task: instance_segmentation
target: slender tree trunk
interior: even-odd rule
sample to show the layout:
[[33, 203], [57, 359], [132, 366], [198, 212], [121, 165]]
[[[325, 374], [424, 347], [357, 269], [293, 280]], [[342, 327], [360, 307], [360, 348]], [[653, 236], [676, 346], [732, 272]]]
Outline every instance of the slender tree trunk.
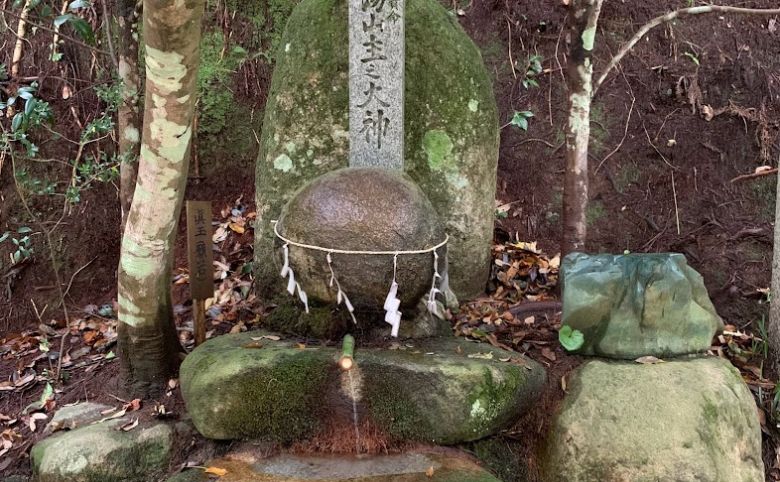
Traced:
[[[19, 76], [21, 61], [26, 33], [27, 21], [31, 0], [26, 0], [22, 8], [17, 25], [16, 40], [11, 61], [10, 74], [10, 78], [15, 81]], [[6, 110], [6, 115], [9, 119], [13, 117], [16, 111], [14, 106], [8, 106]]]
[[563, 232], [561, 249], [562, 255], [575, 251], [584, 251], [587, 233], [587, 223], [586, 216], [588, 200], [588, 147], [590, 128], [590, 110], [592, 90], [592, 53], [602, 0], [575, 0], [572, 5], [573, 11], [570, 28], [571, 42], [567, 81], [569, 89], [569, 115], [566, 131], [566, 164], [564, 182], [563, 207]]
[[772, 375], [776, 377], [780, 374], [780, 175], [778, 175], [775, 219], [774, 228], [772, 272], [770, 294], [771, 295], [769, 317], [768, 330], [771, 364]]
[[122, 218], [122, 227], [124, 228], [129, 213], [137, 178], [138, 162], [140, 148], [142, 121], [140, 106], [140, 90], [142, 86], [142, 77], [138, 63], [139, 48], [138, 25], [141, 3], [137, 0], [117, 0], [117, 17], [119, 29], [118, 62], [119, 75], [122, 82], [122, 101], [118, 110], [118, 125], [120, 168], [120, 199]]
[[172, 248], [185, 187], [194, 110], [197, 96], [196, 83], [199, 54], [200, 32], [205, 0], [144, 0], [143, 8], [146, 75], [144, 123], [137, 184], [124, 232], [119, 270], [118, 296], [119, 302], [119, 343], [123, 382], [130, 393], [136, 396], [153, 396], [161, 390], [177, 370], [181, 350], [173, 322], [170, 293], [172, 256]]

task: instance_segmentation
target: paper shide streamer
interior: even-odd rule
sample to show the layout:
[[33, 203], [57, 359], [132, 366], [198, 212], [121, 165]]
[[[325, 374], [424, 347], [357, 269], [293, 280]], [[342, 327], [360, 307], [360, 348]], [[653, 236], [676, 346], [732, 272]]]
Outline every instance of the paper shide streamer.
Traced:
[[337, 290], [337, 305], [344, 304], [354, 323], [357, 324], [353, 306], [347, 295], [343, 290], [334, 270], [332, 254], [393, 256], [393, 278], [383, 308], [386, 312], [384, 320], [391, 326], [391, 336], [398, 337], [402, 314], [400, 310], [399, 285], [397, 281], [398, 256], [433, 253], [433, 272], [431, 288], [426, 301], [426, 308], [433, 315], [444, 319], [444, 305], [437, 299], [437, 295], [445, 293], [450, 289], [446, 269], [443, 276], [439, 271], [439, 255], [437, 250], [448, 243], [448, 236], [440, 243], [433, 247], [427, 249], [410, 251], [358, 251], [334, 249], [300, 243], [287, 239], [278, 232], [278, 223], [274, 222], [274, 233], [283, 243], [283, 266], [280, 274], [282, 278], [287, 278], [287, 290], [290, 295], [295, 296], [296, 292], [300, 300], [304, 305], [306, 313], [309, 313], [308, 296], [295, 279], [294, 272], [290, 264], [289, 247], [294, 246], [301, 248], [321, 251], [326, 253], [326, 260], [330, 274], [329, 287]]

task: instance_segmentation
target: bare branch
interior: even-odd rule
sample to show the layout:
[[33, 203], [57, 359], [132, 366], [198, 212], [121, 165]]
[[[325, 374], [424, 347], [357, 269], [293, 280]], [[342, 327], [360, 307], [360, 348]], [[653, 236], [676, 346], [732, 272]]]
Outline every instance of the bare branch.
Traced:
[[595, 94], [610, 72], [625, 56], [649, 31], [658, 26], [680, 17], [709, 13], [727, 13], [757, 15], [780, 15], [780, 8], [774, 9], [759, 9], [713, 5], [706, 5], [679, 9], [654, 18], [640, 28], [632, 38], [625, 44], [620, 49], [612, 59], [594, 84], [593, 89], [593, 96]]

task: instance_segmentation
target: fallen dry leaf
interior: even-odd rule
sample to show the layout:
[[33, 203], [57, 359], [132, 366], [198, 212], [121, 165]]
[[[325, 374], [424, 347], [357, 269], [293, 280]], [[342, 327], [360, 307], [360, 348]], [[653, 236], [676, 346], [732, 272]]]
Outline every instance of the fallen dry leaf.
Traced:
[[120, 430], [124, 431], [128, 431], [132, 430], [138, 426], [139, 422], [138, 416], [131, 421], [126, 423], [121, 426], [120, 425]]
[[653, 356], [644, 356], [636, 359], [635, 362], [642, 364], [654, 364], [663, 363], [663, 360], [660, 359]]
[[426, 475], [428, 478], [432, 478], [434, 476], [435, 470], [433, 466], [430, 466], [426, 471]]
[[548, 347], [543, 347], [541, 351], [542, 351], [542, 356], [546, 358], [551, 361], [556, 361], [557, 358], [553, 350], [552, 350]]
[[38, 413], [33, 413], [29, 418], [28, 425], [31, 431], [31, 432], [35, 432], [37, 428], [36, 423], [36, 421], [41, 420], [45, 420], [49, 417], [47, 415], [43, 413], [37, 412]]
[[226, 469], [213, 466], [212, 466], [205, 468], [204, 473], [209, 474], [215, 475], [219, 477], [221, 477], [227, 474], [228, 472]]

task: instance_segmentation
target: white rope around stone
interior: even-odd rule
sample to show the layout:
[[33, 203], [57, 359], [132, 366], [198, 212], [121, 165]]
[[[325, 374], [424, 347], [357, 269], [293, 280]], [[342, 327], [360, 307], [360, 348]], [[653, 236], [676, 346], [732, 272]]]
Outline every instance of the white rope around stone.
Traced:
[[383, 307], [386, 312], [385, 321], [392, 326], [390, 335], [397, 338], [401, 320], [400, 301], [398, 294], [399, 285], [396, 280], [398, 256], [433, 253], [433, 273], [432, 285], [426, 303], [427, 311], [436, 316], [443, 317], [443, 311], [436, 299], [436, 295], [443, 292], [436, 285], [438, 279], [443, 281], [440, 286], [447, 283], [446, 274], [443, 280], [438, 268], [438, 261], [439, 257], [437, 250], [448, 244], [449, 236], [445, 234], [445, 240], [432, 247], [419, 250], [384, 251], [360, 250], [348, 250], [324, 247], [297, 242], [287, 238], [278, 232], [278, 221], [273, 221], [275, 236], [284, 242], [283, 249], [284, 264], [281, 273], [282, 278], [288, 277], [287, 291], [293, 296], [297, 290], [299, 298], [305, 307], [306, 313], [309, 313], [308, 299], [307, 295], [295, 279], [293, 271], [289, 261], [289, 245], [324, 252], [331, 276], [329, 286], [337, 288], [337, 304], [344, 304], [348, 311], [354, 323], [357, 324], [353, 306], [346, 294], [342, 289], [332, 265], [332, 254], [359, 255], [372, 255], [393, 256], [393, 279]]
[[346, 250], [319, 246], [296, 242], [285, 237], [278, 232], [278, 221], [271, 221], [274, 225], [274, 234], [286, 244], [308, 249], [311, 249], [333, 254], [364, 255], [401, 255], [424, 254], [434, 252], [448, 243], [449, 235], [445, 235], [445, 240], [432, 247], [418, 250], [382, 251], [360, 250]]

